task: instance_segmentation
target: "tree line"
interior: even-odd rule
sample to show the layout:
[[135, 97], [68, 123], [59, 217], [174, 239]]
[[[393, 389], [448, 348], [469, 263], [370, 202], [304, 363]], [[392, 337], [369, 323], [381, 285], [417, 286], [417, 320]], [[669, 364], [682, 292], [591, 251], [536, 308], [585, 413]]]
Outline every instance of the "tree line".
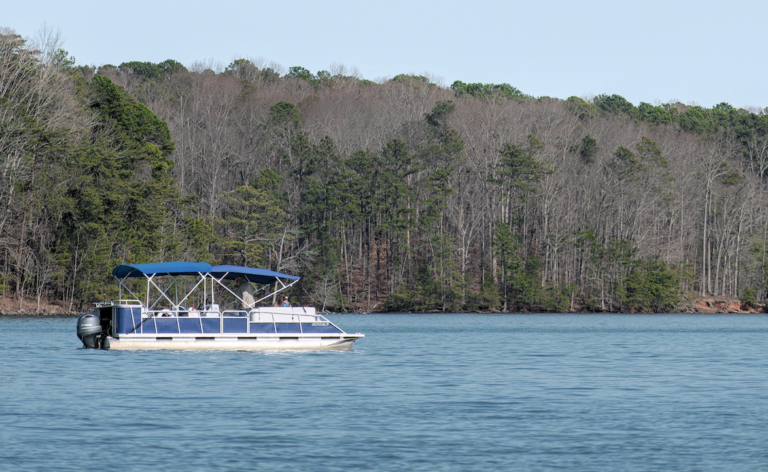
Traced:
[[301, 67], [283, 68], [257, 60], [237, 59], [222, 69], [200, 62], [187, 68], [172, 59], [161, 63], [131, 62], [97, 68], [79, 65], [61, 48], [32, 46], [7, 29], [0, 34], [0, 281], [3, 299], [61, 299], [74, 308], [114, 294], [108, 270], [116, 264], [180, 259], [259, 266], [304, 276], [292, 297], [327, 311], [674, 311], [693, 296], [721, 295], [756, 303], [766, 297], [766, 170], [768, 166], [768, 116], [764, 110], [740, 110], [723, 103], [710, 109], [676, 103], [635, 106], [619, 95], [561, 99], [528, 96], [509, 84], [437, 84], [428, 77], [404, 74], [374, 83], [339, 65], [314, 74]]

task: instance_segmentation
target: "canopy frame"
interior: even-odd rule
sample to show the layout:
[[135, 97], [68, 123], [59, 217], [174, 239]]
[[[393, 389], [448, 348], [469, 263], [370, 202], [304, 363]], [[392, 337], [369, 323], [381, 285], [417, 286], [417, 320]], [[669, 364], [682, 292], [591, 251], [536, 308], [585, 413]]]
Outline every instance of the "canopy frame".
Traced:
[[[121, 265], [114, 268], [113, 273], [119, 284], [119, 297], [122, 304], [123, 288], [147, 311], [154, 311], [157, 304], [165, 300], [172, 306], [171, 311], [177, 312], [186, 310], [182, 306], [202, 284], [204, 305], [208, 303], [208, 279], [211, 279], [210, 292], [210, 306], [215, 305], [215, 283], [223, 288], [245, 307], [252, 310], [259, 303], [291, 287], [299, 281], [299, 277], [263, 269], [235, 266], [211, 266], [206, 263], [187, 263], [178, 261], [170, 263], [140, 264], [136, 265]], [[250, 304], [224, 283], [224, 280], [236, 280], [241, 278], [251, 283], [264, 284], [258, 291], [265, 290], [274, 283], [274, 290]], [[141, 277], [145, 277], [147, 284], [146, 300], [144, 301], [130, 289], [127, 283], [129, 278]], [[197, 276], [197, 282], [189, 289], [185, 278], [181, 301], [179, 298], [179, 279], [183, 276]], [[169, 276], [173, 282], [163, 290], [154, 279], [158, 276]], [[175, 301], [170, 298], [170, 289], [175, 289]], [[191, 268], [204, 268], [209, 270], [192, 272]], [[157, 297], [152, 297], [152, 286], [158, 291]]]
[[[223, 281], [230, 272], [226, 272], [221, 278], [217, 278], [211, 274], [209, 274], [212, 279], [234, 296], [241, 302], [243, 306], [248, 306], [249, 309], [254, 308], [256, 304], [289, 288], [300, 280], [297, 279], [290, 283], [286, 285], [279, 277], [275, 277], [276, 283], [275, 282], [276, 287], [275, 291], [271, 292], [263, 297], [255, 301], [251, 304], [249, 304], [240, 296], [224, 284]], [[277, 289], [277, 282], [282, 286]], [[244, 277], [249, 283], [253, 283], [253, 282]]]

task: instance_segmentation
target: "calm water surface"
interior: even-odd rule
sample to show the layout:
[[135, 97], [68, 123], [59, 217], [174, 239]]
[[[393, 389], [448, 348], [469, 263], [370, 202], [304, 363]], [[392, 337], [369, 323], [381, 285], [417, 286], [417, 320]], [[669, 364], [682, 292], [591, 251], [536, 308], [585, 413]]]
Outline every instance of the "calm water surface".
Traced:
[[648, 471], [768, 470], [768, 366], [766, 344], [768, 316], [441, 315], [350, 315], [329, 317], [347, 331], [366, 333], [351, 352], [110, 352], [80, 349], [74, 318], [0, 318], [0, 466], [1, 470], [162, 471], [233, 470], [294, 471], [388, 470], [427, 471], [509, 470]]

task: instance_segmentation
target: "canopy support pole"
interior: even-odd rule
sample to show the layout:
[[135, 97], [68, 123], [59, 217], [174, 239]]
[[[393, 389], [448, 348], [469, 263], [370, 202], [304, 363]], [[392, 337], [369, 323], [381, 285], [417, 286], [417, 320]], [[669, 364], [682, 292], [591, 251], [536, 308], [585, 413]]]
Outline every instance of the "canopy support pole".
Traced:
[[127, 275], [125, 278], [121, 279], [114, 277], [118, 280], [120, 289], [120, 299], [118, 300], [122, 301], [122, 292], [123, 286], [140, 304], [140, 298], [131, 291], [128, 287], [124, 285], [125, 279], [129, 278], [128, 277]]
[[225, 277], [230, 273], [226, 272], [221, 278], [222, 279], [216, 279], [212, 274], [211, 276], [212, 280], [214, 280], [221, 286], [237, 298], [237, 300], [241, 301], [242, 304], [246, 305], [246, 302], [238, 295], [220, 281], [225, 279]]
[[276, 278], [278, 282], [282, 285], [282, 288], [278, 289], [254, 302], [254, 305], [259, 302], [276, 294], [291, 287], [293, 285], [299, 281], [300, 280], [295, 280], [291, 283], [287, 285], [286, 285], [278, 278]]
[[[148, 277], [148, 281], [156, 288], [165, 299], [169, 301], [169, 303], [175, 308], [173, 309], [177, 309], [177, 305], [174, 305], [174, 303], [158, 285], [154, 283], [155, 282], [151, 279], [155, 277], [153, 273], [152, 277]], [[160, 301], [160, 297], [157, 299], [154, 304], [153, 302], [152, 308]], [[169, 286], [168, 290], [171, 288]]]
[[182, 299], [180, 303], [184, 303], [194, 291], [205, 279], [204, 275], [200, 273], [198, 273], [201, 278], [200, 279], [194, 286], [192, 289], [187, 292], [186, 296]]

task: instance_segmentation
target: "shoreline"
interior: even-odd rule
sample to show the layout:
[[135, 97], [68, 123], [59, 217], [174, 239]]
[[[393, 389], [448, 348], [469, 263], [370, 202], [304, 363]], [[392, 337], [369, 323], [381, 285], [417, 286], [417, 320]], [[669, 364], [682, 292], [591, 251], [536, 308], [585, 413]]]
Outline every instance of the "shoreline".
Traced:
[[[741, 300], [722, 297], [704, 297], [686, 301], [676, 311], [660, 312], [631, 311], [627, 312], [593, 311], [586, 310], [578, 305], [572, 310], [564, 312], [544, 312], [530, 311], [504, 312], [497, 310], [458, 312], [448, 313], [436, 310], [415, 312], [374, 312], [366, 313], [362, 310], [358, 310], [346, 312], [328, 312], [322, 314], [333, 315], [357, 314], [397, 315], [408, 314], [466, 314], [489, 315], [522, 314], [540, 315], [555, 314], [598, 314], [613, 315], [646, 314], [651, 315], [678, 314], [752, 314], [756, 315], [768, 314], [768, 303], [748, 303]], [[84, 313], [90, 312], [90, 310], [76, 311], [67, 311], [60, 305], [55, 303], [44, 303], [39, 310], [31, 302], [25, 307], [18, 308], [18, 301], [15, 307], [10, 306], [7, 299], [4, 307], [3, 300], [0, 300], [0, 317], [77, 317]]]
[[[509, 312], [490, 311], [486, 312], [401, 312], [345, 313], [323, 313], [323, 315], [328, 315], [332, 316], [341, 315], [389, 315], [393, 316], [406, 315], [454, 315], [458, 314], [465, 315], [527, 315], [536, 316], [559, 315], [613, 315], [617, 316], [638, 315], [730, 315], [767, 315], [768, 312], [762, 311], [713, 311], [709, 312], [689, 311], [661, 312], [662, 313], [648, 312], [595, 312], [583, 311], [561, 312]], [[87, 312], [72, 312], [68, 313], [58, 312], [0, 312], [0, 318], [76, 318]]]

